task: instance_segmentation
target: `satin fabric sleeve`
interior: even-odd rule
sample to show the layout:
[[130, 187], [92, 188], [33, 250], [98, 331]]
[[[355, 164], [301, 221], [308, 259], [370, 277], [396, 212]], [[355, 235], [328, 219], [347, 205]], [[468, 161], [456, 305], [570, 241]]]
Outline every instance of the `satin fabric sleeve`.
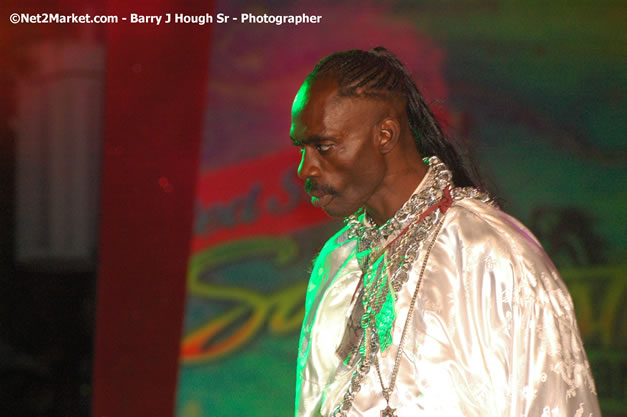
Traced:
[[450, 315], [445, 318], [455, 354], [456, 369], [462, 369], [455, 381], [458, 406], [461, 415], [521, 417], [525, 416], [554, 417], [558, 416], [579, 417], [600, 416], [596, 391], [575, 318], [573, 304], [567, 289], [556, 269], [533, 234], [514, 218], [482, 203], [467, 200], [452, 208], [448, 225], [440, 238], [440, 258], [448, 256], [448, 265], [439, 263], [449, 276], [458, 276], [456, 285], [453, 279], [447, 295]]

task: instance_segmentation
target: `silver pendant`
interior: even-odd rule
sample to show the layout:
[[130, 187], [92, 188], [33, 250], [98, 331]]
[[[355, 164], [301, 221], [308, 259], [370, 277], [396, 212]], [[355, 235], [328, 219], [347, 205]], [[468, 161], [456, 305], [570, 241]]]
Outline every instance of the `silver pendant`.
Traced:
[[386, 408], [380, 412], [380, 416], [383, 417], [398, 417], [395, 411], [397, 410], [392, 408], [388, 404]]

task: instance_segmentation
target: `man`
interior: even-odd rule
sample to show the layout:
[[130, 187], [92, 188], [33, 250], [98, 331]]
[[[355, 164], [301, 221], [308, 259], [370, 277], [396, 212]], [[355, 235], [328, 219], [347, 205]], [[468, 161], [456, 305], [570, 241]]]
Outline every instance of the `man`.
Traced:
[[499, 210], [488, 194], [479, 190], [454, 149], [449, 145], [403, 64], [383, 47], [368, 51], [344, 51], [322, 59], [300, 88], [292, 108], [291, 140], [303, 152], [298, 172], [313, 203], [332, 217], [346, 217], [346, 226], [327, 242], [315, 262], [307, 292], [306, 311], [300, 341], [296, 406], [296, 416], [543, 416], [600, 416], [595, 388], [574, 316], [571, 298], [557, 271], [534, 236], [521, 223]]

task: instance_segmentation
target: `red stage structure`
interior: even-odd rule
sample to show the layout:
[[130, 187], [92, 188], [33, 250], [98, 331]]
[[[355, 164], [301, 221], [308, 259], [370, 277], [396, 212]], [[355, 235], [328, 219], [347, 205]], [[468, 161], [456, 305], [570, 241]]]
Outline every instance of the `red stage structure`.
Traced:
[[[92, 407], [92, 416], [124, 417], [129, 416], [164, 417], [173, 415], [175, 392], [185, 295], [185, 282], [193, 217], [193, 208], [207, 87], [211, 25], [175, 24], [162, 25], [122, 23], [107, 25], [107, 66], [100, 233], [97, 309]], [[176, 12], [202, 15], [212, 12], [212, 2], [163, 0], [131, 5], [123, 0], [110, 0], [107, 13], [122, 16], [135, 12], [154, 15]]]

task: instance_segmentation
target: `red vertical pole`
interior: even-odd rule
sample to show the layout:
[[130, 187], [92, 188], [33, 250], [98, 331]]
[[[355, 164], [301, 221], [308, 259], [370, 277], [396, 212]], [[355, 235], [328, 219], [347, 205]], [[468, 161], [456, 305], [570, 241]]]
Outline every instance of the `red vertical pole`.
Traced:
[[[106, 108], [104, 133], [98, 284], [97, 289], [97, 322], [93, 382], [92, 415], [112, 417], [160, 417], [173, 415], [180, 341], [185, 299], [185, 281], [193, 217], [193, 208], [208, 77], [210, 25], [178, 24], [135, 24], [121, 21], [107, 26]], [[200, 15], [213, 12], [211, 2], [194, 0], [157, 0], [132, 7], [125, 0], [110, 0], [107, 14], [130, 17], [130, 13], [164, 16], [166, 12]]]

